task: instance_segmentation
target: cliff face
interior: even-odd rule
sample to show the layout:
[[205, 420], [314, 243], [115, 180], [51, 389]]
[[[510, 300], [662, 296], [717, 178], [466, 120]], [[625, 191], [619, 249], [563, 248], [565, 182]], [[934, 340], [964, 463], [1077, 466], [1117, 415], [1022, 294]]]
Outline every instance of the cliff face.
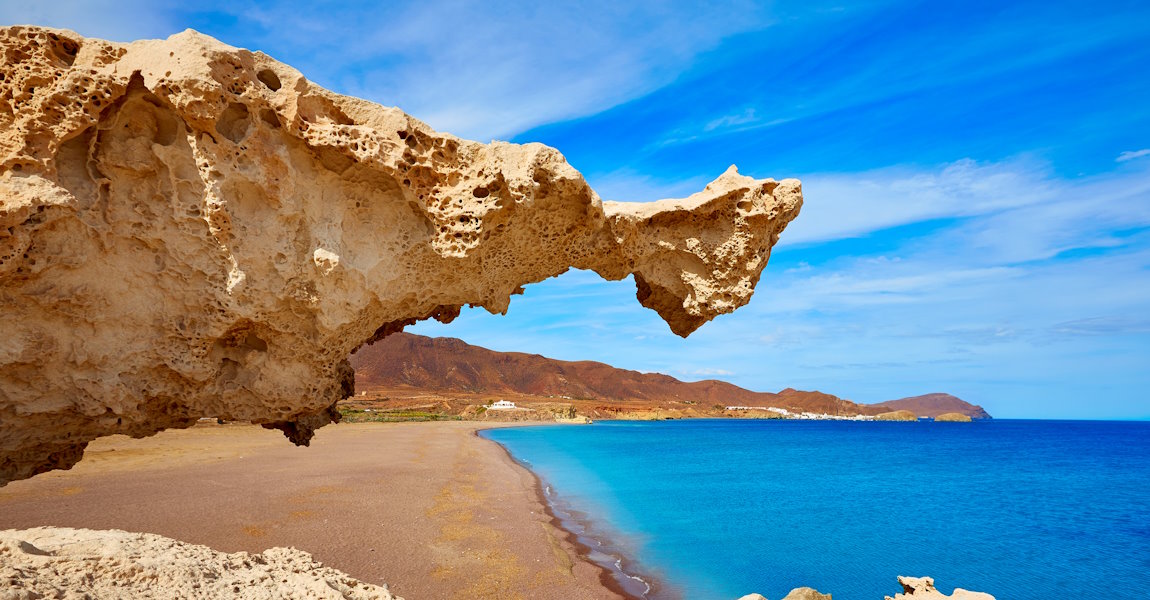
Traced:
[[557, 151], [544, 145], [480, 144], [438, 132], [398, 110], [331, 93], [266, 55], [230, 47], [190, 30], [167, 39], [117, 44], [49, 28], [11, 27], [0, 30], [0, 332], [0, 483], [75, 463], [88, 440], [107, 434], [147, 435], [207, 416], [258, 422], [282, 429], [293, 442], [307, 444], [314, 429], [338, 417], [333, 406], [354, 389], [348, 355], [366, 341], [379, 339], [423, 318], [451, 321], [465, 304], [502, 314], [520, 287], [580, 267], [614, 281], [633, 274], [640, 303], [657, 311], [679, 336], [748, 302], [780, 232], [798, 213], [802, 202], [799, 181], [752, 180], [730, 169], [697, 195], [645, 204], [604, 203]]

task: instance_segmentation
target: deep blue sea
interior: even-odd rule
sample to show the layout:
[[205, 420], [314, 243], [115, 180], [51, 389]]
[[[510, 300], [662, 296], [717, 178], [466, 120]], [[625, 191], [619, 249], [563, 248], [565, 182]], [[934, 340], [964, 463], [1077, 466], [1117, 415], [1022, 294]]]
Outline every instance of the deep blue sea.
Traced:
[[1150, 599], [1150, 422], [1112, 422], [999, 420], [970, 423], [690, 420], [655, 422], [602, 421], [588, 426], [546, 426], [487, 430], [482, 434], [500, 443], [540, 477], [561, 519], [597, 551], [595, 559], [618, 564], [625, 573], [659, 582], [650, 597], [733, 598], [755, 591], [775, 600], [798, 586], [811, 586], [840, 600], [878, 600], [899, 590], [896, 575], [931, 576], [946, 594], [956, 587], [991, 593], [999, 600], [1083, 598]]

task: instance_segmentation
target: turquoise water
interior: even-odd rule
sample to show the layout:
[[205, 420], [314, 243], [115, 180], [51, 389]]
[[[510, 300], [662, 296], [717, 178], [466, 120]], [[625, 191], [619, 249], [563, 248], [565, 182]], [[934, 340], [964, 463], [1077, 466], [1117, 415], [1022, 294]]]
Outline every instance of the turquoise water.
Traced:
[[649, 597], [734, 598], [754, 591], [776, 599], [804, 584], [834, 595], [835, 600], [877, 600], [898, 590], [895, 575], [929, 575], [948, 594], [955, 586], [994, 594], [1000, 600], [1104, 597], [1115, 599], [1150, 598], [1150, 422], [992, 421], [968, 424], [786, 421], [697, 420], [656, 422], [601, 422], [588, 426], [549, 426], [488, 430], [483, 435], [500, 443], [541, 477], [562, 520], [596, 550], [597, 560], [618, 565], [627, 574], [657, 582]]

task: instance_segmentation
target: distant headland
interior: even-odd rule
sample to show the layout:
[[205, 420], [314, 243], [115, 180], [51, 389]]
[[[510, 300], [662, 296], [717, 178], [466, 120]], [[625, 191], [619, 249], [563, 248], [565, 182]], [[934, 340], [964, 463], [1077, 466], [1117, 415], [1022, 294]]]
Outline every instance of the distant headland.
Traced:
[[[983, 408], [946, 393], [934, 393], [871, 404], [858, 403], [829, 394], [788, 388], [776, 393], [752, 391], [720, 380], [685, 382], [665, 374], [636, 372], [593, 361], [561, 361], [534, 354], [495, 351], [451, 338], [434, 338], [398, 332], [370, 346], [362, 348], [350, 358], [356, 373], [356, 396], [341, 402], [341, 413], [353, 420], [422, 420], [455, 419], [499, 420], [606, 419], [750, 418], [823, 418], [872, 417], [897, 412], [902, 419], [934, 418], [951, 413], [974, 419], [992, 418]], [[515, 408], [486, 410], [497, 401], [511, 402]]]

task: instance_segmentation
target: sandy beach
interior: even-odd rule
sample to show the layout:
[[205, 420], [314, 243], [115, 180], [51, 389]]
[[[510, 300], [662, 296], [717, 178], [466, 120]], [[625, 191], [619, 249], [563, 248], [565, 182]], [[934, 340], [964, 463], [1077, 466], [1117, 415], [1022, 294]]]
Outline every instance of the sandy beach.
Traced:
[[292, 546], [309, 552], [325, 564], [369, 583], [386, 583], [393, 592], [409, 600], [444, 598], [525, 598], [590, 599], [622, 597], [601, 569], [581, 556], [572, 536], [557, 526], [540, 496], [538, 480], [494, 443], [474, 434], [483, 424], [463, 422], [345, 424], [322, 429], [307, 449], [290, 445], [280, 433], [246, 425], [201, 425], [136, 441], [119, 435], [91, 443], [83, 461], [70, 471], [51, 472], [0, 488], [0, 530], [45, 525], [155, 533], [227, 552], [259, 552], [275, 546]]

